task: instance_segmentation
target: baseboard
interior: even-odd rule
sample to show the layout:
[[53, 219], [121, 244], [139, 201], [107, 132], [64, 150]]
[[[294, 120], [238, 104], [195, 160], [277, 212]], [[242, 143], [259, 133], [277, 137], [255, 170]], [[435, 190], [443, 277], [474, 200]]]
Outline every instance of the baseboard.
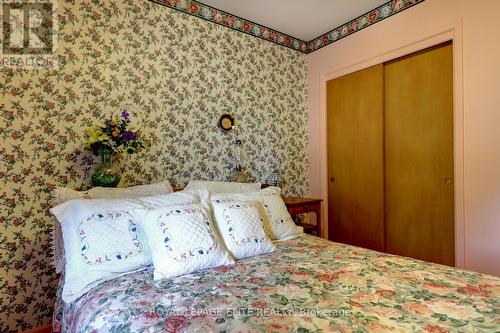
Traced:
[[23, 333], [51, 333], [52, 331], [52, 326], [51, 324], [47, 324], [47, 325], [32, 329], [21, 332]]

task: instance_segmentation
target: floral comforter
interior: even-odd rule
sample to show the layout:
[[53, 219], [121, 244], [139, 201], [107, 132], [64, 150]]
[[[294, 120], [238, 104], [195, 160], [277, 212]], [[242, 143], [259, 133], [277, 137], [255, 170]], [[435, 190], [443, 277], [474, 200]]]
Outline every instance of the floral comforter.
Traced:
[[296, 239], [280, 243], [275, 253], [242, 260], [230, 267], [222, 267], [176, 278], [153, 282], [151, 268], [123, 276], [102, 284], [71, 304], [57, 303], [54, 315], [54, 328], [56, 332], [115, 333], [134, 332], [386, 332], [500, 332], [500, 278], [479, 274], [335, 243], [305, 234]]

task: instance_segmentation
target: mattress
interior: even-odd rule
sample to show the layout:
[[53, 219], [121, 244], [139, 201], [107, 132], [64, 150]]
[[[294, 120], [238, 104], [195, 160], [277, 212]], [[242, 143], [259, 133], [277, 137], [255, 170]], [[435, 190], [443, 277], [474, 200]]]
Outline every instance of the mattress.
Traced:
[[58, 292], [53, 323], [55, 332], [78, 332], [93, 333], [122, 332], [379, 332], [393, 331], [402, 332], [498, 332], [500, 328], [500, 278], [340, 244], [304, 234], [293, 240], [277, 243], [277, 252], [238, 261], [232, 266], [208, 270], [171, 279], [153, 281], [151, 267], [116, 278], [98, 286], [71, 304], [66, 304], [60, 299], [61, 283]]

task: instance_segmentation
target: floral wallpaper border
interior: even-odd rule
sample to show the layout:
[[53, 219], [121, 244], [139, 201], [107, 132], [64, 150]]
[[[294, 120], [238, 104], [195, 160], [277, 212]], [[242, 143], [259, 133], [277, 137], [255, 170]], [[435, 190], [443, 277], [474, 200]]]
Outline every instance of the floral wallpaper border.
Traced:
[[354, 19], [320, 36], [308, 42], [307, 43], [307, 53], [311, 53], [350, 35], [392, 16], [412, 7], [425, 1], [426, 0], [392, 0]]
[[175, 9], [182, 12], [240, 32], [275, 43], [282, 46], [293, 49], [306, 54], [313, 52], [385, 19], [401, 12], [425, 1], [426, 0], [391, 0], [376, 8], [312, 40], [307, 42], [264, 26], [197, 1], [181, 0], [149, 0], [149, 1]]
[[261, 39], [305, 53], [307, 53], [307, 42], [256, 23], [197, 1], [179, 0], [149, 0], [152, 2], [172, 8], [193, 16], [227, 27], [234, 30], [242, 32]]

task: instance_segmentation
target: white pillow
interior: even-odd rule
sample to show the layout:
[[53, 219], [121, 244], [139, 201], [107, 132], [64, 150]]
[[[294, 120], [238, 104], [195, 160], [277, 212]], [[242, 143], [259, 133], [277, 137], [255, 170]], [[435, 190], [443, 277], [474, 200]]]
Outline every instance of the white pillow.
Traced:
[[61, 227], [65, 257], [65, 275], [62, 298], [66, 302], [72, 302], [99, 283], [134, 270], [143, 268], [151, 262], [151, 256], [143, 234], [138, 224], [144, 217], [145, 210], [167, 205], [191, 203], [200, 201], [196, 194], [179, 192], [165, 195], [132, 199], [105, 199], [71, 200], [55, 207], [50, 210], [56, 217]]
[[209, 206], [204, 203], [185, 205], [176, 205], [157, 208], [148, 211], [141, 224], [147, 239], [151, 253], [154, 267], [154, 280], [179, 276], [205, 269], [234, 264], [234, 261], [221, 243], [211, 220]]
[[201, 189], [216, 193], [234, 192], [235, 193], [243, 193], [259, 191], [261, 188], [261, 183], [242, 183], [232, 182], [210, 181], [200, 181], [190, 180], [184, 190], [201, 190]]
[[[154, 184], [134, 186], [126, 188], [112, 188], [96, 187], [86, 191], [78, 191], [63, 187], [56, 187], [54, 195], [54, 206], [71, 200], [80, 199], [121, 198], [133, 198], [173, 193], [173, 189], [171, 185], [168, 181], [164, 181]], [[56, 269], [56, 273], [60, 273], [64, 267], [64, 247], [62, 243], [62, 235], [58, 223], [54, 223], [54, 226], [52, 234], [53, 264]]]
[[263, 204], [265, 213], [266, 213], [268, 219], [264, 219], [264, 230], [272, 240], [280, 240], [288, 237], [295, 236], [302, 233], [303, 229], [295, 225], [281, 196], [281, 189], [277, 187], [269, 187], [257, 192], [249, 193], [220, 193], [211, 195], [211, 201], [217, 203], [217, 202], [238, 201], [257, 201]]
[[209, 197], [209, 193], [206, 191], [199, 190], [201, 191], [181, 191], [163, 195], [150, 196], [131, 199], [133, 201], [137, 201], [144, 205], [146, 208], [151, 209], [169, 205], [179, 205], [195, 203], [206, 202]]
[[163, 194], [168, 194], [174, 192], [169, 180], [157, 183], [153, 184], [141, 185], [124, 188], [117, 188], [95, 187], [85, 191], [78, 191], [63, 187], [57, 187], [55, 191], [55, 205], [74, 199], [98, 199], [105, 198], [109, 199], [114, 198], [133, 198], [158, 195]]
[[241, 259], [267, 253], [272, 252], [276, 249], [272, 242], [266, 234], [264, 230], [264, 219], [266, 219], [262, 204], [258, 202], [240, 201], [241, 202], [233, 201], [235, 202], [213, 203], [212, 206], [216, 225], [219, 232], [222, 236], [224, 243], [228, 250], [234, 258]]
[[138, 226], [140, 218], [134, 210], [144, 207], [139, 203], [125, 200], [106, 200], [73, 200], [52, 208], [51, 212], [56, 216], [61, 225], [65, 249], [65, 276], [62, 297], [65, 302], [72, 302], [101, 282], [143, 267], [150, 263], [150, 255], [143, 235]]

